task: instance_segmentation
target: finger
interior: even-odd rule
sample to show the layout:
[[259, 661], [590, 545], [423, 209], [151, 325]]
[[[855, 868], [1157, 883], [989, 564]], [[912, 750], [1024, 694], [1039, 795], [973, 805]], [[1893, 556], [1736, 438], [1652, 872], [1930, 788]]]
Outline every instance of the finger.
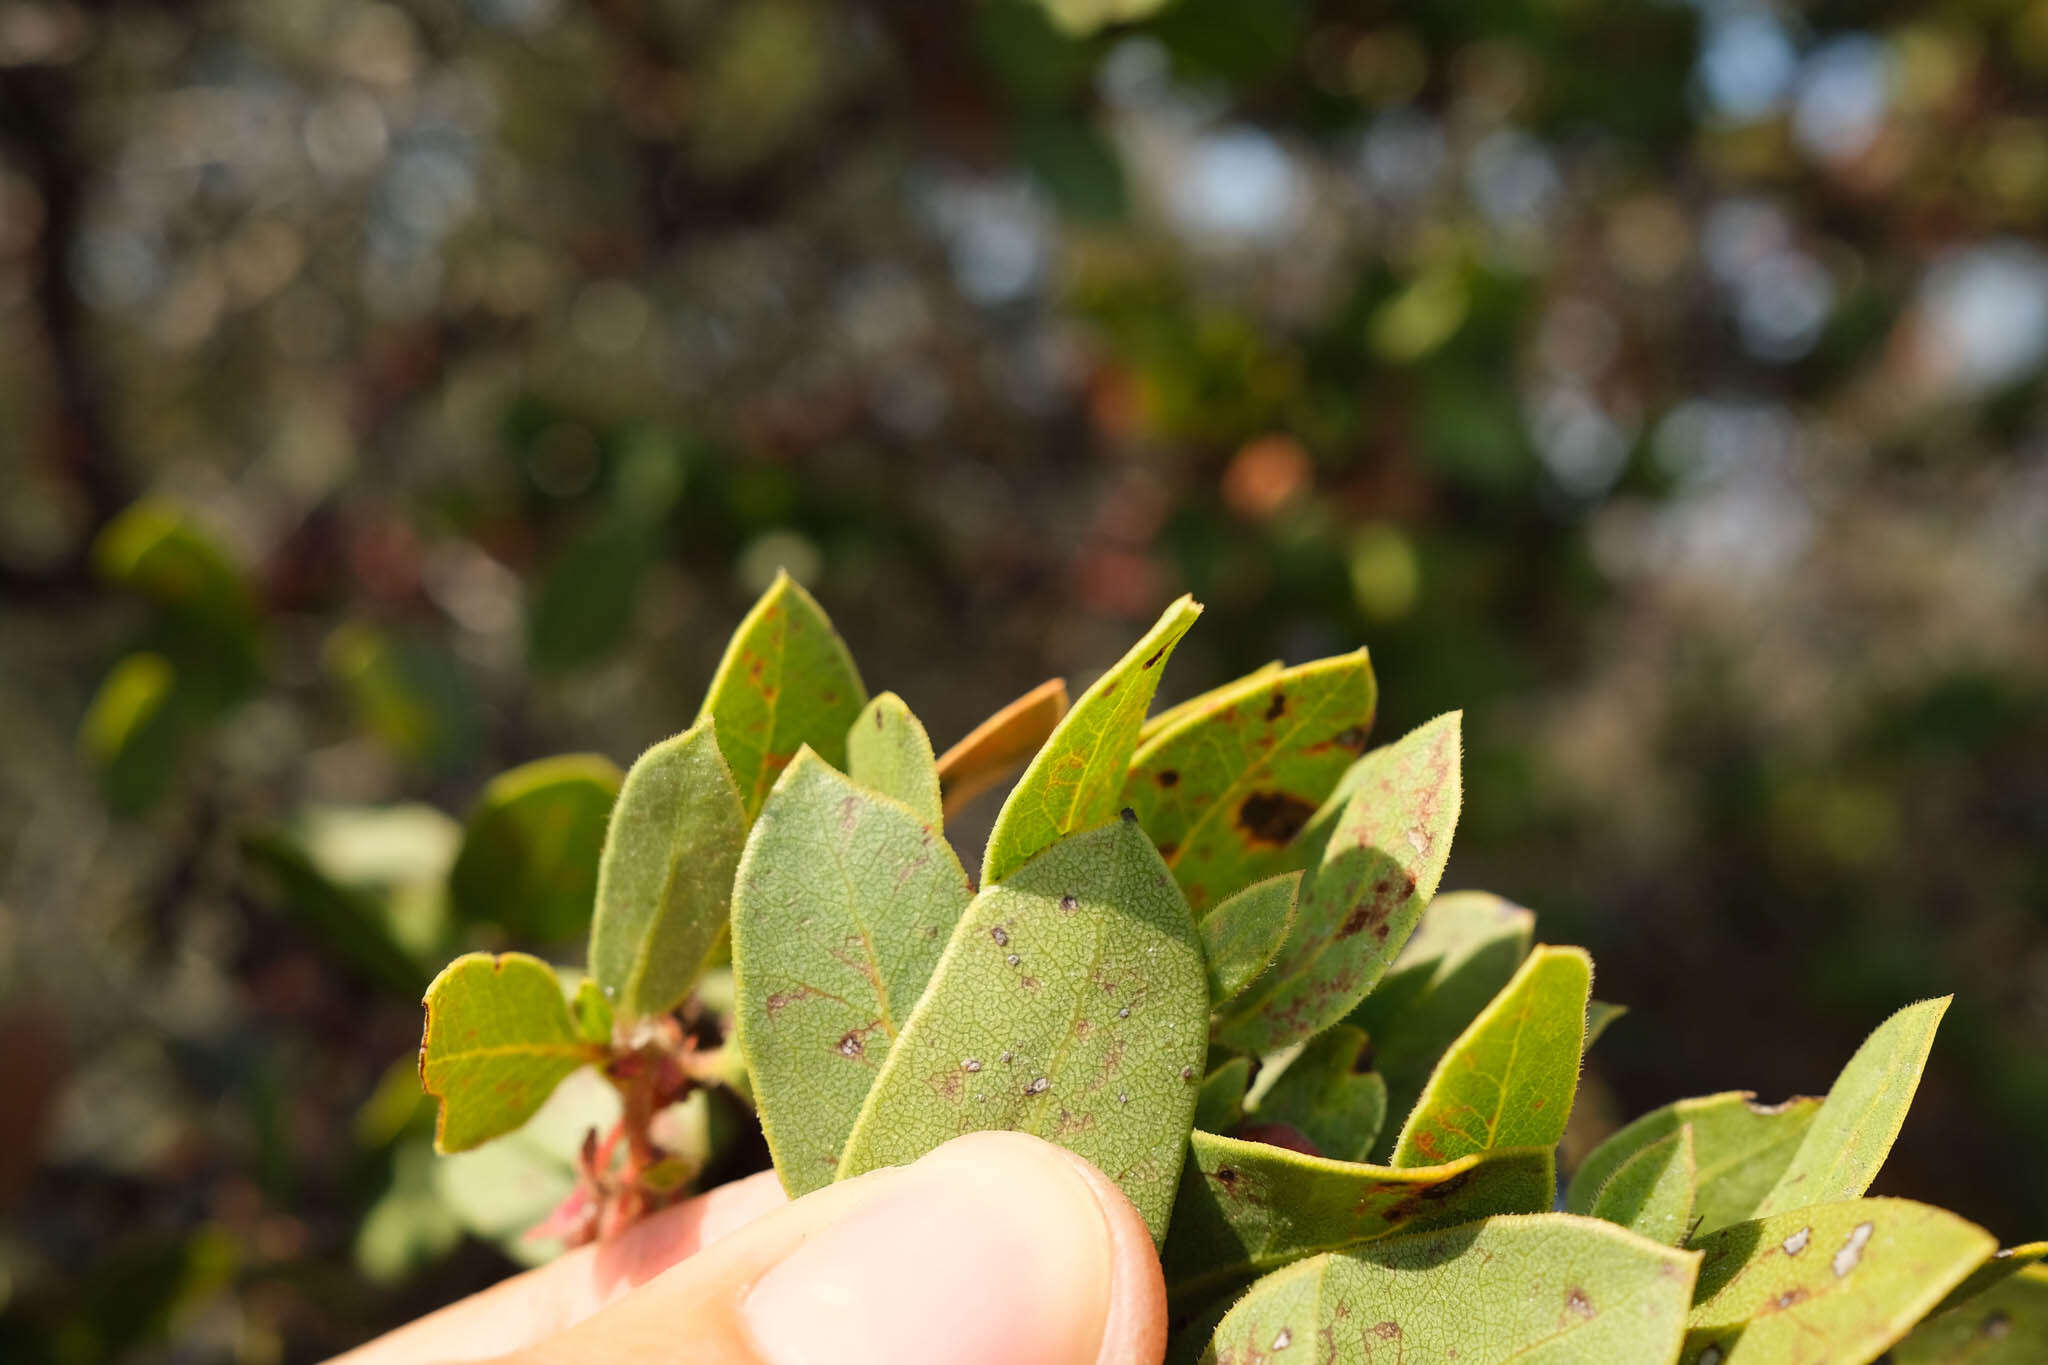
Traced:
[[1080, 1158], [1026, 1134], [988, 1132], [957, 1138], [911, 1166], [877, 1172], [815, 1192], [673, 1268], [572, 1329], [517, 1357], [518, 1365], [578, 1365], [599, 1359], [626, 1365], [904, 1365], [1157, 1365], [1165, 1346], [1165, 1284], [1143, 1219], [1110, 1181]]
[[334, 1360], [330, 1365], [418, 1365], [487, 1359], [513, 1352], [560, 1332], [673, 1265], [788, 1202], [773, 1172], [764, 1172], [711, 1191], [647, 1218], [610, 1242], [578, 1248], [541, 1267], [519, 1274], [415, 1321]]

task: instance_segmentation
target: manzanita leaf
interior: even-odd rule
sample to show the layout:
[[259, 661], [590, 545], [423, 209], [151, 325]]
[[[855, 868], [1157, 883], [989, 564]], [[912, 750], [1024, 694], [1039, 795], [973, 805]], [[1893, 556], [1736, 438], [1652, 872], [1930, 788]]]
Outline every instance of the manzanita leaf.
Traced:
[[579, 1035], [592, 1044], [608, 1046], [612, 1040], [615, 1014], [611, 1004], [594, 978], [586, 976], [580, 981], [574, 994], [570, 999], [571, 1014]]
[[1293, 929], [1276, 965], [1223, 1013], [1214, 1032], [1218, 1042], [1248, 1054], [1264, 1054], [1306, 1038], [1344, 1017], [1375, 984], [1409, 936], [1442, 877], [1460, 804], [1459, 713], [1453, 711], [1357, 761], [1353, 791], [1315, 866], [1307, 872]]
[[1832, 1085], [1795, 1156], [1755, 1211], [1757, 1217], [1862, 1195], [1876, 1176], [1904, 1122], [1941, 1019], [1952, 997], [1941, 997], [1903, 1008], [1880, 1025], [1857, 1051]]
[[754, 825], [733, 889], [733, 956], [738, 1030], [763, 1128], [785, 1189], [794, 1197], [831, 1183], [853, 1123], [973, 892], [952, 849], [916, 811], [855, 784], [807, 749], [783, 772]]
[[1624, 1164], [1644, 1148], [1690, 1126], [1695, 1155], [1694, 1240], [1751, 1216], [1796, 1152], [1821, 1105], [1816, 1097], [1797, 1097], [1775, 1105], [1758, 1105], [1752, 1092], [1743, 1091], [1682, 1100], [1646, 1114], [1609, 1137], [1580, 1164], [1571, 1182], [1565, 1208], [1573, 1213], [1589, 1213], [1603, 1185]]
[[544, 942], [562, 942], [582, 934], [590, 926], [600, 858], [610, 815], [623, 778], [616, 764], [601, 755], [579, 754], [540, 759], [511, 769], [490, 781], [470, 816], [449, 879], [451, 909], [464, 920], [499, 924], [514, 934]]
[[1123, 796], [1172, 868], [1198, 919], [1238, 888], [1285, 868], [1290, 842], [1363, 750], [1376, 706], [1376, 685], [1366, 650], [1248, 680], [1160, 729], [1134, 755]]
[[1300, 873], [1288, 873], [1248, 886], [1216, 907], [1199, 925], [1208, 970], [1212, 1005], [1219, 1006], [1237, 997], [1272, 964], [1282, 948], [1295, 917], [1301, 877]]
[[1211, 1071], [1204, 1079], [1198, 1095], [1192, 1122], [1195, 1128], [1213, 1132], [1224, 1131], [1234, 1126], [1242, 1119], [1244, 1099], [1251, 1079], [1250, 1059], [1234, 1056]]
[[541, 1107], [560, 1080], [603, 1055], [604, 1049], [586, 1038], [572, 1019], [559, 981], [548, 964], [529, 955], [472, 953], [457, 958], [434, 979], [425, 995], [426, 1019], [420, 1055], [421, 1082], [427, 1093], [440, 1101], [435, 1144], [441, 1152], [463, 1151], [518, 1128]]
[[1056, 677], [1039, 685], [989, 717], [937, 760], [946, 817], [952, 817], [985, 792], [1008, 777], [1044, 744], [1067, 712], [1069, 702], [1064, 680]]
[[1211, 1365], [1249, 1365], [1288, 1358], [1280, 1354], [1299, 1342], [1302, 1358], [1324, 1365], [1376, 1365], [1386, 1361], [1457, 1361], [1464, 1365], [1513, 1361], [1528, 1365], [1669, 1361], [1678, 1347], [1698, 1263], [1697, 1255], [1660, 1245], [1602, 1221], [1548, 1213], [1494, 1218], [1457, 1228], [1368, 1244], [1348, 1252], [1318, 1256], [1261, 1280], [1223, 1319], [1203, 1360]]
[[713, 721], [707, 719], [644, 752], [627, 774], [605, 838], [596, 890], [589, 951], [590, 971], [620, 1012], [632, 1019], [664, 1014], [686, 996], [726, 926], [734, 874], [747, 829], [739, 792], [723, 758]]
[[1990, 1233], [1941, 1209], [1898, 1199], [1853, 1199], [1802, 1208], [1732, 1225], [1696, 1244], [1703, 1254], [1696, 1303], [1689, 1318], [1683, 1358], [1689, 1364], [1821, 1365], [1871, 1360], [1895, 1342], [1997, 1248]]
[[1262, 1096], [1255, 1111], [1260, 1122], [1286, 1123], [1306, 1136], [1321, 1156], [1347, 1161], [1364, 1161], [1388, 1114], [1386, 1082], [1372, 1071], [1366, 1035], [1354, 1028], [1339, 1024], [1313, 1039], [1287, 1065]]
[[2003, 1248], [1956, 1286], [1932, 1311], [1930, 1316], [1948, 1311], [1983, 1293], [2012, 1276], [2048, 1258], [2048, 1242], [2036, 1242]]
[[[1442, 893], [1430, 902], [1416, 930], [1381, 980], [1345, 1020], [1365, 1032], [1373, 1045], [1375, 1070], [1386, 1080], [1389, 1114], [1407, 1116], [1444, 1052], [1507, 983], [1530, 950], [1535, 916], [1524, 908], [1482, 891]], [[1389, 1157], [1398, 1131], [1386, 1130], [1375, 1145], [1378, 1159]]]
[[1063, 839], [1002, 881], [986, 886], [963, 915], [924, 995], [896, 1040], [846, 1145], [840, 1176], [907, 1162], [967, 1130], [1004, 1129], [1032, 1132], [1087, 1157], [1121, 1186], [1158, 1238], [1163, 1236], [1206, 1056], [1207, 979], [1192, 916], [1157, 853], [1133, 820]]
[[1591, 1214], [1666, 1245], [1681, 1245], [1688, 1235], [1693, 1202], [1696, 1158], [1690, 1125], [1637, 1151], [1607, 1179], [1593, 1205]]
[[990, 836], [981, 871], [984, 884], [1001, 881], [1061, 836], [1102, 825], [1116, 814], [1128, 766], [1144, 718], [1160, 676], [1175, 646], [1203, 609], [1185, 595], [1167, 608], [1153, 628], [1081, 696], [1033, 759], [1003, 805]]
[[718, 741], [737, 784], [747, 819], [752, 820], [782, 770], [806, 743], [836, 767], [846, 763], [846, 733], [866, 702], [866, 691], [850, 654], [816, 599], [784, 572], [774, 582], [740, 623], [712, 680], [697, 720], [716, 719]]
[[1538, 946], [1507, 985], [1443, 1057], [1402, 1131], [1393, 1155], [1394, 1166], [1430, 1165], [1502, 1146], [1552, 1146], [1562, 1138], [1577, 1087], [1591, 974], [1591, 958], [1581, 949]]
[[935, 830], [942, 824], [941, 785], [929, 737], [921, 723], [898, 695], [888, 691], [872, 699], [856, 719], [847, 736], [848, 774], [858, 783], [904, 804]]
[[1155, 713], [1146, 719], [1140, 731], [1140, 746], [1149, 742], [1165, 729], [1192, 716], [1212, 709], [1223, 699], [1251, 684], [1263, 681], [1281, 672], [1284, 666], [1277, 660], [1265, 664], [1245, 675]]
[[1346, 1248], [1401, 1232], [1450, 1226], [1497, 1214], [1549, 1210], [1554, 1196], [1554, 1158], [1550, 1148], [1503, 1150], [1434, 1167], [1400, 1170], [1308, 1156], [1266, 1144], [1197, 1131], [1190, 1140], [1190, 1160], [1182, 1174], [1173, 1214], [1173, 1234], [1162, 1255], [1170, 1301], [1176, 1312], [1191, 1312], [1211, 1298], [1307, 1255]]
[[1893, 1348], [1888, 1359], [1896, 1365], [2037, 1365], [2048, 1358], [2048, 1268], [2030, 1265], [1953, 1307], [1930, 1316]]

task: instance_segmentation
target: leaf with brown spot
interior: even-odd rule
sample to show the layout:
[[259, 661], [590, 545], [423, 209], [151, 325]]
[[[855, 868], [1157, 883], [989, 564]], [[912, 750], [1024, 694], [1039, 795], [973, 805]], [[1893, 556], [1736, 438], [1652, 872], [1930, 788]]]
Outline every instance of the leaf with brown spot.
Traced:
[[1001, 881], [1062, 836], [1094, 828], [1115, 817], [1121, 805], [1127, 770], [1144, 717], [1170, 654], [1203, 609], [1187, 595], [1170, 604], [1152, 628], [1083, 694], [1028, 766], [997, 815], [980, 871], [984, 884]]
[[949, 845], [906, 805], [863, 788], [805, 749], [785, 771], [761, 809], [739, 864], [733, 891], [733, 959], [736, 1022], [764, 1132], [786, 1191], [795, 1196], [830, 1183], [849, 1131], [970, 898], [966, 876]]
[[1174, 849], [1167, 859], [1199, 919], [1236, 890], [1288, 867], [1287, 846], [1361, 752], [1376, 709], [1376, 685], [1367, 650], [1252, 677], [1176, 709], [1171, 719], [1150, 732], [1134, 756], [1123, 796], [1160, 847]]
[[1220, 1045], [1258, 1056], [1310, 1037], [1346, 1016], [1373, 987], [1414, 930], [1438, 884], [1448, 858], [1460, 802], [1460, 713], [1453, 712], [1427, 723], [1395, 743], [1364, 756], [1352, 770], [1352, 793], [1315, 866], [1306, 873], [1293, 928], [1274, 966], [1220, 1013], [1214, 1033]]
[[[1200, 1084], [1206, 1046], [1207, 984], [1193, 918], [1155, 851], [1134, 822], [1118, 821], [1104, 828], [1065, 838], [1003, 880], [984, 887], [961, 919], [925, 991], [889, 1054], [847, 1141], [840, 1176], [911, 1161], [960, 1133], [989, 1129], [1025, 1131], [1050, 1139], [1089, 1159], [1120, 1185], [1155, 1232], [1162, 1237]], [[951, 1069], [966, 1072], [966, 1082], [955, 1096], [936, 1096], [926, 1078]]]
[[1703, 1255], [1697, 1297], [1688, 1322], [1683, 1360], [1696, 1363], [1712, 1349], [1726, 1365], [1809, 1365], [1872, 1360], [1900, 1338], [1997, 1249], [1990, 1233], [1946, 1211], [1899, 1199], [1854, 1199], [1788, 1211], [1732, 1225], [1696, 1244]]
[[1041, 684], [985, 720], [937, 760], [945, 816], [952, 817], [986, 791], [1003, 781], [1043, 745], [1069, 709], [1065, 680], [1056, 677]]
[[1195, 1131], [1174, 1207], [1173, 1235], [1163, 1254], [1169, 1297], [1176, 1313], [1186, 1312], [1292, 1260], [1409, 1231], [1450, 1226], [1497, 1214], [1535, 1212], [1551, 1208], [1555, 1188], [1553, 1152], [1548, 1149], [1504, 1150], [1431, 1168], [1394, 1169], [1301, 1154], [1262, 1142]]
[[697, 720], [716, 718], [718, 741], [739, 789], [747, 819], [753, 818], [783, 769], [806, 744], [835, 767], [846, 764], [846, 735], [868, 697], [847, 647], [814, 597], [785, 573], [780, 573], [738, 627], [712, 680]]
[[1430, 1165], [1503, 1146], [1556, 1145], [1565, 1129], [1578, 1083], [1592, 962], [1582, 949], [1538, 946], [1503, 990], [1444, 1055], [1403, 1127], [1393, 1153], [1394, 1166]]
[[1260, 1280], [1222, 1319], [1202, 1360], [1207, 1365], [1242, 1365], [1271, 1361], [1285, 1365], [1295, 1342], [1307, 1347], [1299, 1356], [1318, 1365], [1377, 1365], [1398, 1361], [1575, 1365], [1670, 1361], [1678, 1346], [1698, 1264], [1697, 1255], [1658, 1245], [1605, 1222], [1556, 1213], [1496, 1217], [1446, 1230], [1391, 1238], [1305, 1260]]
[[1165, 729], [1191, 716], [1213, 709], [1220, 701], [1255, 682], [1262, 681], [1281, 672], [1283, 665], [1275, 659], [1239, 678], [1155, 713], [1146, 720], [1140, 732], [1141, 746], [1153, 739]]

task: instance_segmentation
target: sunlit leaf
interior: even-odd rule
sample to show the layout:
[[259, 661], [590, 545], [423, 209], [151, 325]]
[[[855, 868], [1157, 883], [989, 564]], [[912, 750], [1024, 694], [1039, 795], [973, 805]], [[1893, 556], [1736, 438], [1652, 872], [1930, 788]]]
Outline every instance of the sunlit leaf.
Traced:
[[[1383, 978], [1345, 1020], [1365, 1032], [1373, 1047], [1374, 1068], [1386, 1082], [1389, 1114], [1406, 1118], [1443, 1053], [1508, 982], [1530, 949], [1535, 918], [1529, 911], [1483, 891], [1440, 894], [1428, 904], [1419, 926]], [[1390, 1156], [1398, 1130], [1388, 1129], [1374, 1146], [1379, 1159]]]
[[1514, 1361], [1527, 1365], [1577, 1365], [1581, 1362], [1656, 1362], [1670, 1360], [1680, 1340], [1698, 1262], [1696, 1255], [1659, 1245], [1607, 1223], [1563, 1213], [1500, 1217], [1439, 1232], [1395, 1238], [1305, 1261], [1260, 1281], [1223, 1319], [1203, 1360], [1214, 1365], [1245, 1365], [1289, 1358], [1281, 1354], [1300, 1343], [1302, 1358], [1332, 1365], [1374, 1365], [1386, 1361], [1457, 1361], [1464, 1365]]
[[713, 722], [707, 720], [647, 750], [629, 769], [610, 816], [599, 864], [589, 948], [590, 971], [618, 1010], [628, 1018], [659, 1015], [673, 1008], [688, 992], [726, 926], [734, 875], [747, 829], [739, 794], [721, 753]]
[[604, 1053], [578, 1030], [553, 970], [544, 962], [526, 955], [471, 953], [455, 959], [428, 987], [419, 1073], [425, 1090], [441, 1102], [435, 1142], [441, 1152], [462, 1151], [518, 1128], [539, 1109], [562, 1079]]
[[1159, 729], [1135, 754], [1123, 796], [1172, 868], [1198, 918], [1236, 890], [1286, 867], [1289, 844], [1365, 747], [1378, 695], [1366, 650], [1247, 680]]
[[989, 717], [936, 760], [946, 817], [954, 816], [983, 793], [1007, 778], [1043, 745], [1069, 709], [1065, 680], [1057, 678], [1044, 682]]
[[847, 732], [868, 699], [849, 651], [816, 601], [786, 573], [780, 573], [737, 628], [711, 683], [698, 719], [715, 718], [718, 740], [740, 792], [745, 813], [752, 820], [781, 771], [806, 744], [831, 765], [845, 765]]
[[1692, 1130], [1696, 1166], [1693, 1216], [1699, 1220], [1695, 1239], [1750, 1217], [1798, 1149], [1821, 1104], [1817, 1098], [1798, 1097], [1776, 1105], [1761, 1105], [1745, 1090], [1682, 1100], [1646, 1114], [1609, 1137], [1580, 1164], [1571, 1181], [1566, 1208], [1582, 1214], [1591, 1210], [1603, 1184], [1640, 1150], [1689, 1126]]
[[579, 936], [590, 926], [607, 823], [623, 777], [617, 766], [601, 755], [566, 755], [534, 761], [503, 773], [488, 784], [470, 816], [448, 883], [452, 908], [461, 919], [498, 924], [516, 934], [543, 942], [562, 942]]
[[1191, 716], [1211, 710], [1224, 699], [1249, 685], [1266, 680], [1281, 672], [1284, 665], [1277, 661], [1272, 661], [1239, 678], [1155, 713], [1146, 719], [1140, 731], [1141, 748], [1164, 730]]
[[1402, 1130], [1392, 1158], [1395, 1166], [1430, 1165], [1503, 1146], [1551, 1146], [1561, 1140], [1577, 1087], [1592, 961], [1581, 949], [1538, 946], [1510, 982], [1445, 1054]]
[[1697, 1300], [1689, 1319], [1683, 1359], [1687, 1362], [1765, 1363], [1870, 1361], [1905, 1333], [1997, 1248], [1992, 1235], [1946, 1211], [1898, 1199], [1852, 1199], [1793, 1210], [1731, 1225], [1696, 1244], [1702, 1253]]
[[1361, 758], [1347, 779], [1354, 789], [1318, 860], [1305, 879], [1293, 929], [1277, 963], [1223, 1013], [1216, 1030], [1217, 1041], [1246, 1053], [1263, 1054], [1306, 1038], [1344, 1017], [1379, 979], [1409, 937], [1440, 880], [1448, 856], [1460, 802], [1459, 713], [1452, 712]]
[[1315, 1038], [1291, 1060], [1258, 1101], [1257, 1120], [1287, 1124], [1304, 1134], [1322, 1156], [1345, 1161], [1363, 1161], [1370, 1151], [1388, 1113], [1386, 1082], [1372, 1071], [1367, 1037], [1355, 1028], [1339, 1024]]
[[1691, 1127], [1683, 1126], [1677, 1132], [1639, 1149], [1608, 1178], [1594, 1201], [1590, 1215], [1619, 1224], [1654, 1241], [1669, 1245], [1681, 1244], [1688, 1235], [1693, 1203], [1695, 1159]]
[[904, 804], [936, 830], [942, 822], [941, 784], [929, 738], [922, 724], [897, 695], [888, 691], [872, 699], [854, 722], [847, 737], [848, 773], [856, 782]]
[[1212, 1004], [1219, 1005], [1234, 999], [1275, 962], [1295, 917], [1301, 874], [1291, 872], [1251, 885], [1217, 906], [1199, 925], [1208, 969]]
[[1790, 1164], [1757, 1207], [1756, 1217], [1861, 1195], [1874, 1179], [1903, 1124], [1950, 997], [1940, 997], [1902, 1009], [1879, 1026], [1851, 1058], [1830, 1089]]
[[1183, 1172], [1173, 1212], [1173, 1233], [1162, 1258], [1175, 1311], [1190, 1311], [1208, 1299], [1299, 1258], [1407, 1231], [1449, 1226], [1497, 1214], [1549, 1210], [1554, 1196], [1553, 1153], [1548, 1149], [1504, 1150], [1428, 1168], [1393, 1169], [1307, 1156], [1270, 1145], [1197, 1131], [1191, 1138], [1189, 1164]]
[[973, 893], [953, 851], [920, 815], [895, 800], [867, 791], [806, 750], [783, 772], [754, 825], [733, 890], [733, 958], [739, 1031], [763, 1128], [785, 1188], [794, 1196], [831, 1182], [856, 1117]]
[[1170, 605], [1151, 630], [1081, 696], [1030, 763], [1000, 810], [989, 840], [980, 873], [984, 884], [1001, 881], [1061, 836], [1094, 828], [1113, 818], [1118, 810], [1127, 768], [1155, 688], [1174, 647], [1202, 610], [1185, 595]]
[[842, 1176], [910, 1161], [964, 1131], [1018, 1129], [1049, 1139], [1091, 1160], [1121, 1186], [1155, 1233], [1162, 1237], [1186, 1143], [1206, 1052], [1207, 988], [1199, 941], [1184, 900], [1152, 846], [1133, 820], [1066, 838], [1001, 881], [985, 887], [963, 916], [925, 993], [899, 1036], [860, 1114], [839, 1171]]

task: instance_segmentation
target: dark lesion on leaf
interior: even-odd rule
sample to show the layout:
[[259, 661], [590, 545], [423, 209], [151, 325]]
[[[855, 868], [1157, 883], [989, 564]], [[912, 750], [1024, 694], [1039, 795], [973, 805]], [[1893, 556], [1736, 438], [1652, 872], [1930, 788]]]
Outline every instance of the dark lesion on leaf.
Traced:
[[1156, 773], [1154, 779], [1157, 785], [1163, 788], [1171, 788], [1177, 785], [1180, 779], [1180, 775], [1177, 769], [1163, 769]]
[[1314, 807], [1301, 798], [1285, 792], [1271, 791], [1249, 793], [1238, 806], [1236, 822], [1254, 841], [1280, 846], [1289, 843], [1314, 814]]
[[1275, 721], [1285, 716], [1287, 709], [1287, 700], [1284, 692], [1275, 690], [1268, 707], [1264, 714], [1264, 719], [1268, 722]]

